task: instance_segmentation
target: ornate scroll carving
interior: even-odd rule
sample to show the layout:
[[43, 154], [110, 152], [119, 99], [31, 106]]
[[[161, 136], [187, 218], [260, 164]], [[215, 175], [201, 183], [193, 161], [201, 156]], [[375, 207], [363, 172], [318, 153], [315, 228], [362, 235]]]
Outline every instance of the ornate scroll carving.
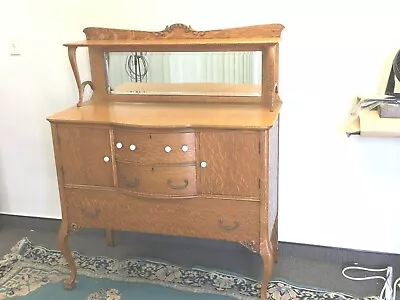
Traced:
[[92, 90], [94, 90], [93, 82], [89, 81], [85, 81], [81, 83], [80, 75], [78, 69], [76, 55], [76, 51], [77, 47], [75, 46], [71, 46], [69, 47], [68, 48], [68, 54], [70, 62], [78, 89], [78, 99], [77, 105], [78, 107], [82, 106], [84, 90], [87, 85], [89, 85]]
[[255, 253], [258, 253], [257, 248], [256, 250], [256, 245], [255, 241], [240, 241], [240, 244], [249, 250]]
[[133, 40], [144, 39], [142, 40], [161, 39], [202, 38], [206, 39], [231, 38], [253, 38], [276, 37], [280, 37], [281, 32], [284, 28], [284, 26], [280, 24], [274, 24], [256, 25], [238, 28], [230, 28], [218, 30], [196, 31], [191, 26], [180, 23], [176, 23], [165, 27], [165, 29], [161, 31], [151, 31], [131, 30], [107, 28], [95, 27], [88, 27], [83, 30], [86, 36], [87, 40]]
[[75, 232], [79, 230], [80, 228], [80, 226], [79, 225], [75, 223], [71, 223], [69, 227], [69, 231], [71, 232]]
[[196, 38], [201, 37], [205, 35], [205, 31], [196, 31], [191, 28], [193, 27], [180, 23], [176, 23], [169, 26], [167, 25], [163, 31], [153, 33], [156, 37], [171, 38]]

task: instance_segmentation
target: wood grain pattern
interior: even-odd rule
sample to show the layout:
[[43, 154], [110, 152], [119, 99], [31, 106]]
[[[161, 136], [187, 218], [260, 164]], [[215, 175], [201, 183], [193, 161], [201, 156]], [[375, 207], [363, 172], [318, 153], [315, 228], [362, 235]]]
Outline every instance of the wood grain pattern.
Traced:
[[[64, 125], [57, 125], [58, 135], [58, 140], [64, 178], [64, 183], [69, 184], [82, 184], [102, 186], [114, 186], [113, 176], [111, 149], [109, 131], [107, 128], [95, 128], [80, 126]], [[103, 157], [108, 157], [109, 161], [105, 162]]]
[[[116, 159], [122, 161], [134, 161], [134, 162], [158, 164], [167, 163], [186, 163], [195, 161], [195, 133], [182, 133], [178, 132], [174, 133], [153, 133], [135, 132], [131, 130], [123, 130], [119, 129], [114, 131], [115, 133], [115, 145], [120, 142], [123, 146], [116, 150]], [[186, 152], [182, 150], [183, 145], [187, 147], [187, 151]], [[166, 153], [166, 147], [170, 147], [171, 151]], [[135, 147], [133, 151], [131, 150], [131, 146]]]
[[261, 300], [267, 299], [267, 284], [271, 277], [273, 268], [273, 261], [275, 256], [273, 252], [274, 251], [268, 231], [268, 216], [269, 212], [268, 197], [268, 190], [269, 182], [270, 178], [268, 177], [269, 159], [269, 154], [270, 150], [269, 145], [269, 132], [263, 130], [261, 139], [262, 159], [261, 164], [263, 177], [261, 175], [260, 187], [261, 185], [261, 199], [263, 199], [260, 204], [260, 237], [259, 242], [260, 254], [263, 264], [262, 263], [263, 270], [261, 290]]
[[160, 128], [165, 129], [178, 128], [182, 129], [189, 128], [206, 128], [245, 129], [250, 128], [255, 129], [266, 128], [270, 128], [279, 114], [280, 109], [278, 107], [274, 112], [270, 112], [269, 107], [263, 107], [259, 105], [221, 104], [195, 104], [179, 103], [181, 104], [163, 103], [97, 103], [86, 103], [81, 107], [72, 107], [47, 117], [50, 122], [104, 124], [134, 127], [146, 129], [153, 128]]
[[[84, 30], [86, 41], [67, 43], [70, 61], [78, 88], [78, 107], [74, 106], [49, 116], [47, 120], [51, 123], [62, 213], [62, 220], [57, 242], [71, 270], [64, 288], [73, 289], [77, 271], [68, 243], [68, 233], [84, 227], [103, 228], [108, 244], [113, 244], [112, 230], [129, 230], [150, 233], [216, 239], [238, 242], [251, 251], [259, 253], [262, 259], [263, 276], [261, 288], [261, 300], [266, 300], [267, 284], [272, 275], [273, 261], [278, 255], [278, 147], [279, 114], [282, 103], [279, 98], [279, 44], [283, 25], [273, 24], [216, 30], [196, 31], [184, 24], [174, 24], [161, 31], [122, 30], [107, 28], [89, 27]], [[107, 81], [105, 62], [109, 51], [237, 51], [262, 50], [262, 64], [261, 95], [232, 96], [226, 95], [164, 95], [112, 94]], [[76, 56], [76, 47], [88, 47], [92, 81], [81, 82]], [[89, 85], [94, 91], [90, 100], [82, 101], [84, 85]], [[189, 147], [187, 152], [182, 151], [183, 144]], [[172, 149], [169, 153], [164, 150], [167, 145]], [[238, 87], [247, 91], [254, 87]], [[210, 90], [205, 85], [201, 90]], [[232, 88], [224, 84], [223, 89]]]
[[269, 236], [273, 250], [274, 261], [277, 262], [278, 256], [278, 223], [279, 201], [279, 133], [280, 119], [278, 116], [276, 123], [269, 131], [269, 158], [268, 177], [269, 181], [268, 194], [268, 220]]
[[59, 144], [58, 128], [56, 124], [51, 124], [51, 129], [55, 162], [57, 175], [59, 193], [62, 218], [61, 224], [57, 236], [57, 245], [58, 249], [62, 252], [63, 256], [67, 263], [70, 270], [69, 278], [64, 281], [64, 288], [68, 290], [74, 288], [75, 281], [77, 274], [77, 268], [70, 249], [68, 239], [69, 230], [68, 229], [68, 218], [66, 197], [64, 185], [64, 175], [62, 169], [62, 161]]
[[274, 57], [275, 59], [273, 67], [274, 71], [275, 84], [272, 99], [271, 111], [278, 109], [281, 104], [281, 100], [279, 94], [280, 87], [279, 86], [279, 81], [280, 83], [279, 76], [279, 50], [280, 46], [281, 45], [277, 44], [272, 47], [275, 49]]
[[194, 83], [192, 82], [186, 83], [162, 83], [140, 82], [125, 82], [114, 87], [112, 92], [129, 93], [147, 93], [159, 95], [167, 93], [181, 93], [188, 94], [192, 96], [196, 95], [220, 95], [222, 96], [226, 95], [233, 96], [237, 95], [252, 96], [261, 96], [261, 84], [229, 83], [198, 82]]
[[280, 37], [281, 33], [284, 28], [284, 26], [280, 24], [270, 24], [247, 26], [239, 28], [228, 28], [216, 30], [196, 31], [189, 25], [178, 23], [176, 23], [169, 26], [168, 25], [161, 31], [147, 31], [135, 30], [117, 29], [97, 27], [88, 27], [83, 30], [88, 40], [156, 40], [161, 41], [171, 39], [183, 39], [185, 40], [193, 38], [206, 39], [222, 39], [226, 38], [231, 39], [244, 38], [242, 37], [253, 38], [261, 38], [266, 36], [275, 37]]
[[269, 236], [271, 236], [274, 224], [278, 216], [278, 184], [279, 162], [279, 118], [273, 127], [269, 130], [268, 139], [269, 152], [268, 163], [268, 232]]
[[150, 195], [167, 195], [171, 196], [178, 195], [197, 195], [196, 178], [196, 169], [195, 165], [189, 166], [175, 166], [141, 165], [134, 163], [118, 163], [118, 176], [119, 188], [125, 189]]
[[253, 38], [247, 38], [243, 37], [234, 40], [227, 38], [215, 40], [207, 39], [200, 39], [184, 40], [180, 39], [155, 41], [156, 40], [110, 40], [112, 41], [104, 40], [85, 40], [67, 43], [63, 44], [69, 48], [72, 47], [79, 47], [100, 48], [106, 51], [120, 52], [135, 51], [163, 52], [168, 51], [178, 52], [197, 51], [205, 51], [212, 47], [214, 51], [261, 51], [265, 45], [276, 45], [280, 40], [280, 38], [273, 37]]
[[251, 132], [247, 131], [242, 132], [215, 130], [217, 131], [200, 132], [199, 151], [199, 158], [201, 162], [206, 162], [207, 166], [199, 169], [200, 175], [200, 180], [199, 185], [201, 193], [221, 195], [252, 196], [258, 197], [260, 192], [259, 179], [260, 181], [260, 155], [259, 150], [260, 136], [258, 131]]
[[67, 219], [68, 217], [66, 211], [67, 211], [66, 202], [64, 201], [65, 197], [64, 190], [64, 183], [65, 181], [63, 172], [62, 167], [62, 159], [60, 151], [59, 143], [58, 130], [58, 126], [54, 123], [52, 124], [51, 125], [51, 130], [53, 146], [54, 159], [57, 177], [57, 181], [60, 201], [61, 211], [62, 220], [66, 221], [67, 223]]
[[273, 45], [271, 46], [265, 47], [262, 57], [262, 72], [263, 76], [262, 85], [262, 104], [268, 106], [269, 106], [271, 113], [275, 109], [278, 104], [276, 102], [278, 99], [278, 81], [276, 69], [277, 67], [276, 63], [277, 63], [276, 53], [277, 51], [277, 45]]
[[100, 99], [96, 99], [96, 102], [102, 102], [133, 103], [150, 103], [163, 104], [167, 103], [184, 104], [196, 104], [200, 103], [207, 104], [233, 104], [257, 105], [261, 104], [262, 100], [261, 96], [247, 96], [233, 95], [229, 96], [215, 95], [187, 95], [183, 93], [182, 95], [172, 95], [166, 94], [162, 95], [142, 94], [134, 94], [134, 96], [131, 94], [115, 94], [111, 93]]
[[91, 100], [93, 101], [100, 102], [105, 101], [108, 95], [107, 86], [107, 80], [105, 64], [105, 54], [104, 49], [100, 48], [90, 47], [88, 50], [89, 54], [90, 72], [93, 85], [93, 89], [94, 91]]
[[140, 232], [175, 235], [203, 238], [213, 238], [231, 241], [253, 241], [259, 239], [259, 231], [258, 212], [259, 203], [225, 200], [221, 202], [205, 199], [184, 200], [171, 199], [167, 200], [151, 199], [141, 199], [120, 194], [85, 190], [66, 189], [68, 213], [71, 223], [77, 223], [78, 227], [103, 228], [110, 228], [114, 230], [132, 230]]

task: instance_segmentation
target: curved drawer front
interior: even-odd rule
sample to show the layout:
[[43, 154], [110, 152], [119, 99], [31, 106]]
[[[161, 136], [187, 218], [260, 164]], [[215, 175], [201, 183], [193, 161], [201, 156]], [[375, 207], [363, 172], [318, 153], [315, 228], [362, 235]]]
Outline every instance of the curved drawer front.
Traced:
[[144, 163], [183, 163], [195, 161], [195, 133], [144, 133], [127, 130], [117, 129], [119, 130], [114, 130], [115, 150], [117, 160], [122, 161], [128, 161]]
[[196, 169], [195, 165], [191, 166], [162, 166], [140, 165], [133, 163], [121, 163], [117, 163], [118, 183], [119, 188], [146, 194], [165, 195], [197, 195], [196, 180]]
[[104, 191], [67, 189], [66, 194], [69, 224], [74, 223], [79, 227], [108, 228], [118, 230], [130, 230], [149, 233], [165, 234], [243, 242], [254, 245], [255, 249], [259, 250], [259, 202], [206, 199], [197, 198], [193, 199], [155, 199], [131, 197], [127, 195]]

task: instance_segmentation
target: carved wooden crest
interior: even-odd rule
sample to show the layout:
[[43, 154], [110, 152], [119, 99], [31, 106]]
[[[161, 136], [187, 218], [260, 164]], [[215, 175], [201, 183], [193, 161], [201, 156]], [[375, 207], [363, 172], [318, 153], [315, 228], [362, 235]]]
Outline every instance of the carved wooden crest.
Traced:
[[159, 39], [170, 38], [174, 39], [187, 38], [192, 38], [201, 37], [205, 35], [205, 31], [197, 31], [193, 30], [190, 26], [179, 23], [176, 23], [165, 27], [164, 31], [145, 31], [135, 30], [113, 29], [109, 28], [89, 27], [84, 29], [84, 32], [88, 40], [126, 40], [145, 39], [143, 40], [152, 39]]
[[170, 39], [191, 39], [202, 38], [206, 39], [231, 38], [254, 38], [275, 37], [279, 37], [283, 28], [285, 28], [280, 24], [276, 24], [256, 25], [238, 28], [231, 28], [220, 30], [195, 31], [191, 26], [180, 23], [176, 23], [165, 27], [165, 29], [161, 31], [150, 31], [132, 30], [92, 27], [88, 27], [84, 29], [87, 40], [147, 40]]
[[163, 31], [158, 32], [154, 32], [154, 36], [159, 36], [165, 38], [194, 38], [202, 36], [204, 36], [205, 32], [203, 31], [196, 31], [191, 28], [193, 27], [180, 23], [176, 23], [169, 26], [167, 25]]

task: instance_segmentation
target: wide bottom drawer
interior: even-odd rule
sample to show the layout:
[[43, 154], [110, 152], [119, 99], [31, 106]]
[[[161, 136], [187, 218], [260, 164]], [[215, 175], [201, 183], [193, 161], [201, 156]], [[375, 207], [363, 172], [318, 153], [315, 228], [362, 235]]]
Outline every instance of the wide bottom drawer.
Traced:
[[113, 192], [75, 189], [66, 189], [67, 216], [69, 224], [74, 223], [79, 227], [104, 228], [162, 234], [178, 235], [183, 236], [216, 239], [244, 242], [258, 245], [259, 237], [259, 203], [255, 202], [196, 198], [190, 199], [160, 199], [138, 198]]

